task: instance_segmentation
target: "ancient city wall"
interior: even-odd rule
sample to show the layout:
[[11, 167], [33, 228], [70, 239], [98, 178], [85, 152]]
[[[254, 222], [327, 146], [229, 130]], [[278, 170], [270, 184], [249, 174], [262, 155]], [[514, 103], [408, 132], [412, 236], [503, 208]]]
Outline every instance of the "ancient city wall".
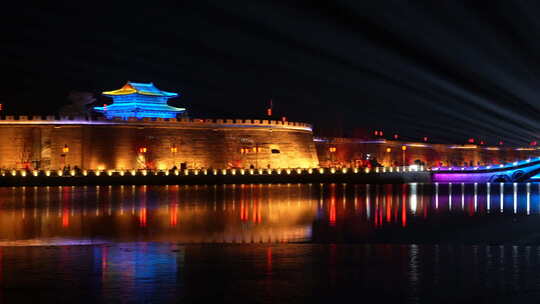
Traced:
[[[359, 163], [367, 158], [368, 153], [370, 158], [375, 159], [384, 166], [403, 166], [403, 157], [405, 157], [405, 165], [413, 164], [417, 159], [429, 167], [434, 166], [463, 166], [465, 162], [469, 165], [479, 165], [505, 163], [540, 155], [540, 150], [534, 147], [512, 147], [469, 145], [453, 145], [398, 141], [381, 139], [371, 140], [365, 140], [346, 138], [321, 138], [316, 140], [316, 145], [321, 166], [342, 166], [349, 167]], [[334, 147], [336, 152], [330, 152], [330, 147]], [[406, 149], [404, 153], [402, 149], [404, 145]]]
[[47, 117], [7, 116], [0, 120], [0, 168], [21, 168], [58, 169], [68, 165], [72, 167], [77, 166], [83, 169], [165, 169], [185, 163], [188, 168], [269, 168], [305, 168], [319, 166], [310, 124], [267, 120], [215, 119], [133, 119], [123, 120], [119, 119], [90, 121], [84, 119]]

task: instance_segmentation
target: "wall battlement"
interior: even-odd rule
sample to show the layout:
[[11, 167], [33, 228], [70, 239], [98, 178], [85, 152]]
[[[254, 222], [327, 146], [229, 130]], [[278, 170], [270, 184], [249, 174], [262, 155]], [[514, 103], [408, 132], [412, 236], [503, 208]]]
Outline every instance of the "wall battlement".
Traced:
[[111, 119], [107, 119], [103, 117], [94, 120], [90, 120], [84, 117], [60, 117], [52, 115], [44, 116], [36, 116], [21, 115], [19, 116], [0, 116], [0, 124], [87, 124], [122, 124], [141, 123], [145, 124], [150, 123], [196, 125], [203, 126], [227, 125], [242, 126], [268, 127], [294, 129], [303, 129], [308, 131], [312, 131], [312, 125], [308, 123], [261, 119], [213, 119], [191, 118], [143, 118], [141, 119], [133, 117], [126, 119], [118, 117]]
[[37, 169], [57, 169], [69, 166], [85, 169], [164, 169], [176, 167], [199, 168], [301, 168], [314, 167], [318, 165], [317, 153], [314, 145], [311, 125], [305, 123], [259, 119], [141, 118], [103, 118], [92, 120], [82, 117], [32, 116], [22, 115], [0, 117], [0, 169], [28, 168]]

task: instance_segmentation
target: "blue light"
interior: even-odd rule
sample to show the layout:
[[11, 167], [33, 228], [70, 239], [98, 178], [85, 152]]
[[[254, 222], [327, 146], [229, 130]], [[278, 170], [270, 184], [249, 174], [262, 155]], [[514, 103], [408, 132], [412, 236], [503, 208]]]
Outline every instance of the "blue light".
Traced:
[[177, 93], [166, 92], [158, 89], [151, 83], [137, 83], [127, 82], [121, 89], [103, 92], [103, 95], [108, 96], [113, 98], [113, 104], [102, 107], [94, 107], [95, 111], [102, 113], [109, 119], [116, 117], [120, 117], [126, 119], [130, 117], [141, 118], [149, 117], [158, 118], [176, 118], [178, 114], [185, 112], [185, 108], [178, 108], [167, 105], [168, 98], [178, 97]]

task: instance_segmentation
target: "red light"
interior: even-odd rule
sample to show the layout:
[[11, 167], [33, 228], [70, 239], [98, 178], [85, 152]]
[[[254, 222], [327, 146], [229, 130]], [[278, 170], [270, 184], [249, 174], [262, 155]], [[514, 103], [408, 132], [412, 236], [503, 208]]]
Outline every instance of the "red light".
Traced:
[[423, 141], [426, 142], [428, 141], [428, 137], [423, 137]]
[[0, 111], [4, 110], [3, 109], [3, 104], [0, 104]]
[[475, 141], [475, 139], [473, 138], [469, 138], [468, 141], [470, 143], [474, 143]]
[[399, 137], [399, 135], [398, 134], [394, 134], [393, 138], [394, 136], [394, 139], [398, 139]]
[[480, 145], [484, 145], [484, 141], [480, 141], [479, 145], [480, 143]]
[[503, 141], [499, 141], [499, 145], [502, 145], [500, 146], [504, 145], [504, 142]]
[[287, 119], [284, 115], [282, 118], [282, 122], [283, 120], [284, 122], [288, 120]]
[[379, 131], [379, 135], [382, 136], [384, 135], [383, 131]]
[[267, 111], [267, 116], [272, 116], [272, 108], [268, 108]]
[[379, 135], [379, 131], [374, 131], [374, 135], [377, 136]]
[[537, 145], [537, 141], [533, 141], [529, 144], [532, 146], [536, 146]]

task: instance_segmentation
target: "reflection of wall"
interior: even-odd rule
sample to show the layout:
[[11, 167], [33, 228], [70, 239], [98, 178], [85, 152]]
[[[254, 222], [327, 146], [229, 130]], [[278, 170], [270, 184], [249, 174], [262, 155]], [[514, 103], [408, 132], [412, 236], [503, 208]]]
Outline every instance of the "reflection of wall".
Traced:
[[[280, 168], [317, 167], [318, 161], [310, 126], [302, 123], [250, 120], [217, 120], [183, 119], [179, 122], [174, 119], [153, 121], [147, 120], [128, 120], [97, 121], [41, 120], [40, 116], [33, 120], [28, 120], [25, 116], [18, 120], [9, 117], [5, 120], [0, 120], [0, 168], [23, 168], [19, 150], [29, 146], [35, 150], [31, 155], [31, 161], [40, 164], [40, 168], [47, 169], [62, 168], [64, 161], [62, 150], [66, 144], [70, 149], [65, 158], [65, 163], [85, 169], [132, 169], [146, 166], [150, 168], [165, 169], [184, 162], [192, 168], [262, 167]], [[137, 151], [141, 147], [147, 147], [147, 152], [143, 155]], [[24, 142], [14, 140], [14, 138], [24, 138]], [[177, 148], [176, 152], [171, 151], [172, 146]], [[249, 153], [240, 153], [243, 148]]]
[[0, 189], [0, 202], [3, 208], [0, 213], [0, 245], [13, 245], [40, 244], [51, 238], [69, 239], [71, 244], [77, 240], [105, 240], [113, 238], [119, 240], [148, 240], [189, 243], [210, 242], [282, 242], [304, 240], [310, 238], [310, 225], [316, 213], [317, 204], [313, 201], [312, 187], [296, 185], [232, 185], [228, 186], [167, 186], [149, 187], [145, 186], [85, 187], [24, 187]]

